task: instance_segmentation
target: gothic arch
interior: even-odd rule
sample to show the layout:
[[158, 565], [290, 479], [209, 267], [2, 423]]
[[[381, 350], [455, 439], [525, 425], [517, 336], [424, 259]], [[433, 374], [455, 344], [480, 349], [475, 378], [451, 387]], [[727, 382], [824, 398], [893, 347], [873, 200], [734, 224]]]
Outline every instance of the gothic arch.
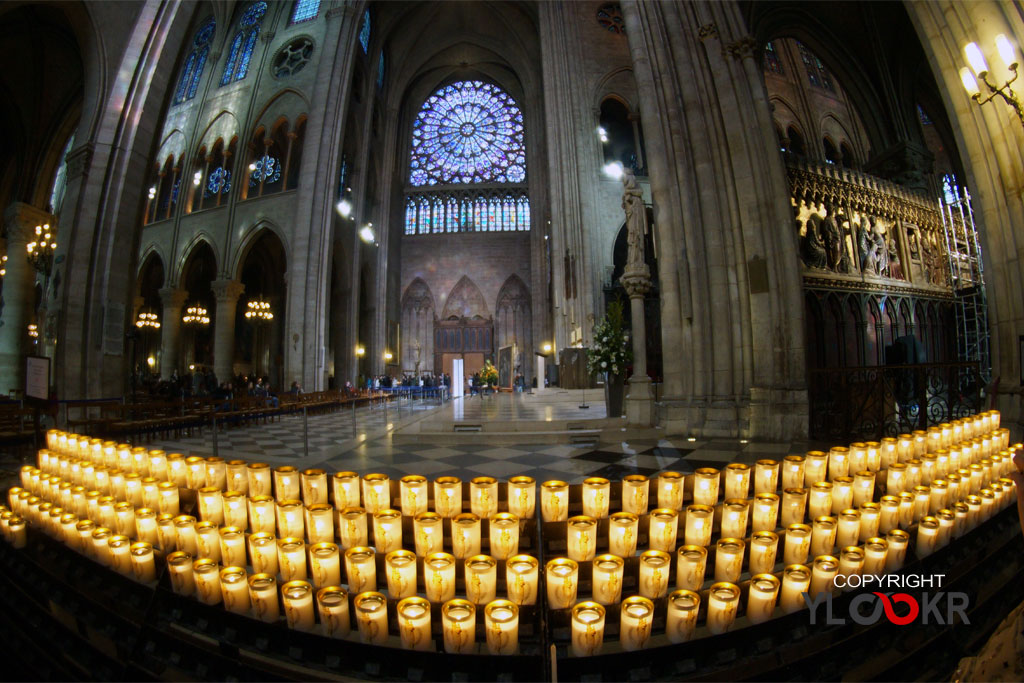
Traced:
[[240, 127], [236, 116], [231, 112], [227, 110], [222, 110], [213, 117], [205, 128], [200, 138], [199, 148], [212, 147], [218, 139], [222, 139], [226, 141], [234, 139], [239, 135]]
[[531, 310], [531, 297], [528, 289], [519, 277], [513, 273], [503, 284], [497, 297], [495, 309], [495, 323], [496, 347], [499, 348], [516, 344], [520, 353], [532, 349]]
[[447, 297], [441, 318], [447, 320], [454, 318], [479, 319], [484, 320], [492, 318], [485, 299], [476, 284], [467, 276], [463, 276], [453, 288]]
[[216, 242], [210, 235], [205, 232], [198, 232], [181, 250], [178, 257], [173, 264], [173, 271], [166, 279], [167, 284], [176, 283], [182, 285], [180, 281], [185, 267], [194, 253], [204, 244], [211, 250], [214, 256], [215, 263], [219, 264], [222, 259], [216, 248]]
[[433, 370], [434, 346], [433, 342], [436, 311], [434, 296], [425, 281], [417, 277], [406, 288], [401, 301], [401, 371], [406, 374]]
[[286, 267], [289, 262], [287, 237], [282, 229], [271, 221], [265, 219], [256, 222], [245, 231], [238, 242], [238, 246], [233, 255], [225, 271], [240, 279], [242, 267], [251, 248], [265, 232], [270, 232], [278, 239], [284, 252], [282, 260]]
[[262, 126], [269, 130], [275, 128], [282, 120], [289, 121], [296, 121], [300, 115], [310, 110], [310, 105], [307, 97], [294, 88], [289, 87], [281, 90], [269, 98], [254, 119], [255, 123], [251, 127], [252, 131]]

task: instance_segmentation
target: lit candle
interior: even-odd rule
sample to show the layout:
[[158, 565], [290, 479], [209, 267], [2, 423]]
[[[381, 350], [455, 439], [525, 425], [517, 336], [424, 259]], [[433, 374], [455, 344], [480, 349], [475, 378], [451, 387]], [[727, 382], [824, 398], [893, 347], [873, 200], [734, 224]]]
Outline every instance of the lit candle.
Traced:
[[375, 553], [373, 549], [368, 547], [354, 547], [346, 550], [345, 555], [345, 569], [349, 593], [356, 594], [371, 591], [376, 591], [376, 576]]
[[174, 522], [176, 538], [176, 547], [187, 552], [193, 557], [198, 557], [198, 549], [195, 526], [196, 522], [194, 517], [187, 515], [180, 515], [174, 518]]
[[340, 510], [352, 507], [360, 507], [360, 498], [361, 480], [357, 473], [349, 471], [344, 471], [340, 472], [336, 472], [331, 478], [333, 503], [335, 507]]
[[301, 489], [299, 473], [295, 467], [286, 465], [277, 468], [273, 470], [274, 491], [274, 498], [279, 501], [290, 500], [297, 500], [301, 498]]
[[573, 560], [566, 558], [556, 558], [546, 563], [546, 581], [548, 602], [553, 609], [563, 609], [571, 607], [576, 600], [577, 590], [578, 564]]
[[864, 558], [862, 569], [862, 574], [866, 576], [879, 576], [885, 573], [886, 557], [888, 550], [888, 542], [883, 538], [877, 537], [873, 537], [866, 540], [863, 550]]
[[306, 545], [301, 538], [293, 537], [279, 538], [277, 542], [278, 550], [278, 565], [282, 581], [287, 582], [298, 580], [306, 580], [307, 576]]
[[903, 491], [898, 494], [899, 504], [899, 527], [909, 527], [913, 523], [915, 495], [908, 491]]
[[394, 550], [401, 549], [402, 545], [402, 520], [400, 511], [393, 509], [384, 509], [377, 512], [373, 515], [374, 549], [379, 553], [385, 554]]
[[602, 647], [605, 618], [605, 610], [603, 606], [595, 602], [585, 601], [574, 606], [571, 613], [572, 649], [574, 656], [581, 657], [593, 656], [599, 653]]
[[603, 605], [617, 604], [621, 599], [622, 582], [624, 562], [622, 558], [611, 554], [601, 554], [594, 559], [592, 571], [593, 572], [592, 591], [593, 600]]
[[784, 527], [788, 527], [792, 524], [799, 524], [803, 522], [807, 501], [807, 490], [803, 488], [788, 488], [783, 491], [780, 513], [779, 524]]
[[154, 508], [158, 506], [158, 481], [152, 477], [144, 477], [141, 481], [142, 501], [144, 507], [152, 507]]
[[848, 475], [849, 469], [850, 449], [845, 447], [837, 446], [831, 448], [829, 453], [828, 472], [828, 479], [834, 481], [836, 477], [844, 477]]
[[833, 483], [825, 481], [820, 481], [815, 483], [811, 486], [808, 503], [808, 516], [813, 519], [822, 516], [826, 516], [832, 513], [833, 501]]
[[676, 577], [676, 588], [694, 591], [699, 591], [703, 585], [706, 567], [707, 550], [704, 546], [684, 545], [679, 548], [677, 552]]
[[640, 555], [639, 586], [640, 595], [653, 599], [667, 596], [671, 562], [671, 556], [666, 552], [655, 550], [648, 550]]
[[[139, 474], [143, 477], [149, 475], [149, 459], [147, 449], [141, 446], [136, 446], [131, 449], [131, 467], [133, 471]], [[88, 438], [86, 437], [80, 440], [80, 444], [84, 444], [87, 450]], [[80, 451], [79, 456], [84, 454]], [[81, 483], [80, 481], [75, 483]]]
[[303, 580], [292, 580], [281, 586], [281, 594], [287, 622], [289, 628], [304, 631], [314, 631], [313, 587], [307, 582]]
[[115, 529], [118, 534], [127, 536], [132, 535], [135, 531], [135, 509], [130, 503], [122, 502], [114, 505], [115, 519]]
[[741, 499], [727, 499], [722, 507], [721, 532], [722, 537], [741, 538], [746, 537], [746, 533], [749, 511], [749, 506], [747, 500]]
[[290, 537], [305, 538], [305, 525], [304, 521], [305, 511], [301, 500], [295, 499], [278, 499], [276, 506], [277, 533], [279, 537]]
[[700, 594], [691, 590], [680, 589], [673, 592], [669, 595], [667, 602], [666, 633], [670, 642], [675, 643], [682, 643], [690, 640], [695, 630], [700, 604]]
[[483, 605], [495, 599], [496, 595], [496, 560], [492, 557], [485, 555], [476, 555], [465, 560], [465, 577], [467, 599], [478, 605]]
[[609, 516], [609, 552], [620, 557], [630, 557], [634, 555], [637, 545], [638, 515], [631, 512], [618, 512]]
[[879, 469], [882, 470], [888, 469], [894, 463], [899, 462], [898, 453], [898, 440], [893, 437], [883, 437], [881, 441], [879, 449]]
[[834, 547], [837, 533], [837, 518], [830, 516], [819, 516], [813, 520], [812, 533], [810, 547], [810, 555], [814, 557], [831, 554]]
[[954, 472], [949, 472], [945, 478], [948, 486], [947, 493], [947, 500], [955, 502], [959, 500], [963, 497], [961, 493], [961, 485], [962, 479], [958, 473]]
[[277, 576], [278, 571], [278, 558], [277, 541], [273, 534], [265, 532], [259, 532], [250, 535], [248, 540], [251, 563], [255, 573], [264, 573]]
[[750, 544], [749, 570], [752, 575], [772, 572], [776, 563], [778, 544], [778, 535], [771, 531], [758, 531], [753, 534]]
[[497, 480], [492, 477], [483, 476], [474, 478], [470, 482], [470, 495], [471, 511], [482, 519], [490, 518], [497, 512], [498, 504], [498, 489]]
[[328, 489], [327, 476], [323, 469], [308, 469], [303, 471], [300, 476], [300, 484], [303, 502], [307, 507], [316, 504], [328, 504]]
[[552, 480], [541, 483], [541, 506], [542, 518], [544, 522], [566, 521], [568, 517], [568, 485], [565, 481]]
[[221, 559], [220, 547], [219, 528], [211, 522], [205, 521], [195, 523], [195, 530], [197, 546], [197, 557], [211, 559], [219, 563]]
[[620, 632], [619, 639], [622, 646], [626, 651], [636, 651], [644, 648], [651, 634], [654, 610], [654, 605], [652, 601], [640, 596], [632, 596], [623, 601], [620, 610]]
[[244, 567], [247, 563], [246, 559], [245, 536], [243, 529], [236, 527], [227, 526], [219, 528], [220, 555], [221, 563], [225, 566], [235, 566]]
[[325, 503], [315, 503], [306, 507], [304, 513], [306, 534], [310, 543], [328, 543], [334, 541], [334, 519], [332, 506]]
[[218, 563], [211, 559], [198, 559], [193, 562], [193, 572], [195, 583], [196, 593], [200, 602], [211, 605], [221, 603], [222, 595], [219, 572], [220, 568]]
[[945, 508], [947, 499], [948, 485], [945, 480], [936, 478], [930, 482], [929, 489], [929, 512], [934, 515], [940, 510]]
[[236, 527], [243, 530], [248, 528], [247, 500], [243, 492], [230, 490], [223, 492], [222, 497], [224, 520], [224, 525]]
[[913, 449], [914, 458], [919, 458], [927, 452], [927, 432], [920, 430], [914, 430], [912, 433], [914, 442]]
[[373, 514], [388, 509], [391, 503], [390, 492], [390, 481], [388, 475], [377, 473], [365, 475], [362, 481], [364, 506], [369, 513]]
[[850, 587], [849, 576], [861, 575], [865, 561], [865, 550], [858, 546], [852, 545], [843, 548], [840, 554], [838, 573], [844, 576], [847, 580], [843, 591], [848, 592], [854, 589]]
[[529, 555], [521, 554], [509, 558], [506, 562], [506, 589], [509, 600], [519, 605], [532, 605], [536, 603], [538, 585], [539, 563], [537, 559]]
[[879, 532], [881, 516], [881, 504], [872, 502], [866, 502], [860, 505], [860, 515], [861, 513], [858, 541], [863, 542], [872, 537], [878, 536]]
[[867, 444], [860, 442], [850, 443], [847, 456], [848, 460], [847, 472], [856, 472], [862, 470], [867, 469]]
[[268, 463], [250, 463], [247, 468], [247, 493], [249, 497], [260, 496], [268, 496], [272, 495], [272, 481], [270, 467]]
[[[720, 474], [718, 469], [705, 467], [698, 468], [694, 474], [693, 487], [693, 500], [694, 504], [714, 506], [718, 501]], [[661, 505], [662, 491], [666, 489], [666, 500], [675, 501], [674, 493], [672, 489], [674, 478], [668, 477], [664, 487], [659, 486], [659, 508], [679, 509], [682, 501], [680, 496], [679, 505]], [[676, 473], [666, 473], [662, 475], [662, 480], [668, 475]]]
[[385, 558], [388, 592], [391, 599], [402, 599], [416, 594], [417, 580], [416, 581], [417, 571], [416, 554], [409, 551], [400, 549], [387, 554]]
[[622, 483], [622, 512], [629, 513], [639, 516], [647, 513], [649, 496], [649, 480], [645, 475], [631, 474], [624, 477]]
[[[796, 455], [787, 455], [783, 460], [781, 469], [782, 485], [782, 489], [793, 488], [802, 488], [804, 485], [804, 466], [805, 460], [804, 456]], [[739, 497], [746, 497], [745, 495]]]
[[786, 567], [783, 572], [782, 581], [778, 605], [783, 614], [788, 614], [806, 608], [806, 603], [803, 597], [803, 593], [808, 592], [811, 579], [811, 569], [801, 564], [793, 564]]
[[852, 477], [844, 476], [833, 478], [832, 503], [831, 514], [835, 515], [839, 514], [842, 510], [852, 507], [853, 503], [853, 485], [854, 481]]
[[158, 494], [157, 507], [160, 513], [165, 514], [177, 515], [180, 514], [179, 492], [177, 484], [173, 482], [166, 481], [158, 484]]
[[128, 501], [135, 507], [143, 507], [144, 503], [142, 493], [142, 475], [137, 472], [130, 472], [124, 476], [124, 495], [117, 498], [122, 498]]
[[858, 507], [865, 502], [869, 502], [873, 500], [875, 481], [875, 473], [872, 471], [863, 470], [857, 472], [854, 477], [852, 505]]
[[406, 649], [426, 651], [432, 649], [433, 643], [431, 636], [431, 617], [430, 602], [418, 596], [411, 596], [399, 601], [396, 609], [402, 646]]
[[903, 463], [893, 463], [889, 465], [886, 476], [886, 489], [887, 493], [895, 495], [907, 488], [909, 479], [907, 470], [909, 465]]
[[831, 593], [835, 590], [834, 580], [839, 568], [839, 560], [832, 555], [823, 554], [814, 558], [812, 566], [812, 573], [809, 594], [812, 598], [824, 592]]
[[772, 531], [777, 528], [779, 505], [779, 496], [774, 493], [763, 492], [756, 494], [753, 504], [753, 522], [752, 529], [754, 532], [761, 531]]
[[341, 582], [340, 563], [340, 555], [338, 546], [332, 542], [319, 542], [308, 547], [309, 563], [309, 570], [311, 581], [315, 587], [320, 588], [337, 585]]
[[[206, 485], [206, 469], [204, 459], [198, 456], [191, 456], [185, 459], [186, 471], [186, 487], [194, 490], [198, 490]], [[120, 456], [121, 452], [119, 448], [119, 455], [118, 468], [125, 471], [131, 465], [124, 462]]]
[[660, 550], [670, 553], [675, 551], [678, 524], [678, 514], [675, 509], [659, 508], [652, 511], [649, 520], [649, 547], [653, 550]]
[[904, 490], [911, 490], [916, 486], [920, 485], [922, 477], [922, 461], [916, 458], [913, 458], [907, 462], [907, 479]]
[[416, 554], [422, 557], [432, 553], [443, 551], [443, 534], [442, 519], [439, 514], [427, 511], [416, 515], [413, 522], [415, 548]]
[[434, 483], [434, 497], [435, 511], [445, 519], [452, 518], [461, 513], [462, 509], [462, 484], [461, 479], [454, 477], [439, 477]]
[[937, 469], [937, 477], [944, 477], [949, 473], [950, 459], [949, 451], [945, 449], [938, 449], [935, 453]]
[[387, 599], [383, 594], [372, 591], [368, 591], [358, 594], [354, 599], [354, 606], [358, 631], [363, 643], [380, 645], [385, 643], [388, 637], [387, 614]]
[[445, 602], [453, 599], [455, 592], [455, 573], [456, 559], [453, 555], [446, 553], [434, 553], [424, 558], [424, 583], [427, 599], [433, 602]]
[[189, 553], [182, 551], [176, 551], [167, 555], [168, 572], [171, 580], [172, 590], [179, 595], [190, 596], [194, 594], [196, 589], [193, 571], [193, 558]]
[[746, 616], [752, 624], [762, 623], [772, 618], [780, 588], [780, 581], [771, 573], [762, 573], [752, 576], [749, 586]]
[[156, 521], [158, 540], [158, 545], [165, 555], [177, 548], [177, 537], [174, 522], [175, 517], [169, 514], [160, 514], [156, 516]]
[[915, 486], [913, 490], [914, 499], [913, 516], [913, 521], [919, 521], [928, 514], [929, 505], [931, 500], [929, 487], [925, 486]]
[[228, 566], [220, 569], [220, 585], [224, 607], [229, 611], [241, 614], [249, 614], [250, 600], [246, 571], [243, 566]]
[[458, 559], [463, 559], [480, 554], [481, 544], [481, 525], [479, 517], [472, 513], [462, 513], [455, 516], [452, 522], [452, 536], [453, 554]]
[[518, 646], [519, 609], [517, 605], [507, 600], [494, 600], [486, 605], [484, 609], [486, 639], [489, 653], [493, 655], [511, 655], [516, 653]]
[[[683, 500], [684, 490], [683, 486], [685, 478], [682, 473], [671, 471], [661, 473], [658, 480], [658, 507], [662, 508], [681, 509]], [[716, 501], [717, 499], [717, 489], [716, 491]]]
[[717, 582], [711, 586], [708, 597], [708, 606], [707, 625], [710, 632], [717, 635], [728, 631], [732, 628], [738, 609], [740, 593], [739, 587], [730, 582]]
[[886, 540], [888, 545], [885, 563], [885, 573], [891, 573], [900, 570], [903, 566], [910, 537], [908, 533], [900, 529], [892, 529], [886, 536]]
[[126, 486], [125, 481], [125, 473], [119, 469], [114, 469], [109, 472], [110, 480], [110, 495], [117, 499], [125, 499], [125, 490]]
[[938, 535], [940, 524], [938, 519], [932, 516], [925, 516], [919, 522], [915, 549], [916, 555], [919, 559], [923, 559], [932, 553], [936, 549], [938, 541]]
[[[187, 461], [183, 454], [177, 453], [172, 453], [167, 456], [167, 479], [179, 488], [186, 488], [188, 485], [188, 474]], [[116, 466], [116, 461], [111, 464], [107, 464], [108, 469]]]
[[954, 512], [955, 518], [953, 534], [955, 538], [958, 538], [966, 532], [967, 526], [967, 521], [969, 513], [969, 506], [963, 502], [957, 502], [954, 506]]
[[364, 508], [358, 507], [350, 507], [341, 510], [339, 521], [339, 534], [342, 548], [347, 549], [352, 547], [368, 545], [368, 535], [367, 514]]
[[338, 586], [327, 586], [320, 589], [316, 595], [317, 610], [320, 616], [321, 627], [324, 635], [328, 637], [339, 638], [349, 635], [350, 629], [350, 623], [348, 594], [344, 589]]
[[[518, 553], [519, 539], [519, 520], [515, 515], [508, 513], [497, 513], [489, 520], [489, 532], [490, 554], [497, 559], [505, 560]], [[437, 551], [441, 550], [440, 535]], [[440, 531], [440, 518], [438, 518], [438, 528]]]
[[838, 516], [838, 523], [835, 542], [838, 547], [843, 548], [847, 546], [856, 544], [858, 542], [861, 523], [861, 514], [859, 510], [849, 508], [842, 511]]
[[136, 580], [145, 583], [149, 583], [155, 581], [155, 566], [153, 548], [151, 544], [144, 542], [137, 542], [130, 545], [129, 553], [131, 570]]
[[420, 475], [408, 475], [400, 478], [400, 499], [402, 514], [407, 517], [413, 517], [428, 510], [429, 502], [427, 479]]
[[81, 552], [81, 548], [76, 526], [79, 521], [78, 516], [73, 513], [64, 513], [60, 519], [60, 523], [62, 530], [64, 542], [72, 548]]
[[811, 488], [815, 483], [827, 480], [829, 455], [822, 451], [810, 451], [805, 454], [804, 473], [804, 488]]
[[203, 521], [208, 521], [216, 525], [220, 525], [224, 523], [222, 494], [219, 488], [212, 486], [202, 487], [198, 492], [198, 500], [199, 518]]
[[601, 477], [591, 477], [584, 480], [582, 489], [583, 509], [583, 515], [598, 519], [602, 519], [608, 516], [610, 492], [610, 481]]
[[226, 463], [227, 476], [226, 481], [226, 490], [240, 492], [244, 496], [248, 491], [248, 463], [244, 460], [235, 459], [237, 460], [231, 460]]
[[570, 518], [567, 524], [567, 553], [570, 558], [577, 561], [588, 561], [593, 559], [596, 554], [596, 535], [597, 523], [593, 518], [581, 515]]
[[[111, 528], [116, 528], [115, 500], [113, 496], [103, 496], [97, 501], [99, 522], [104, 526]], [[42, 501], [37, 497], [33, 496], [29, 498], [28, 504], [32, 505], [33, 501], [37, 507]]]
[[763, 459], [757, 461], [755, 467], [755, 475], [754, 479], [755, 493], [774, 493], [778, 488], [780, 465], [778, 461], [771, 459]]
[[263, 494], [249, 497], [248, 502], [248, 514], [250, 526], [250, 530], [255, 533], [264, 533], [275, 534], [277, 531], [276, 508], [276, 504], [274, 500], [271, 496]]
[[921, 467], [921, 482], [923, 485], [927, 485], [938, 476], [937, 457], [931, 453], [927, 453], [921, 457], [922, 464]]
[[445, 652], [453, 654], [468, 654], [474, 652], [475, 636], [475, 615], [476, 609], [474, 603], [461, 599], [453, 599], [444, 603], [442, 607], [442, 624]]
[[509, 512], [520, 518], [531, 518], [535, 515], [536, 497], [536, 483], [534, 477], [524, 476], [516, 476], [510, 478], [508, 482], [508, 502]]
[[709, 545], [711, 540], [714, 511], [712, 507], [704, 505], [691, 505], [686, 508], [685, 529], [685, 545], [694, 545], [705, 546]]

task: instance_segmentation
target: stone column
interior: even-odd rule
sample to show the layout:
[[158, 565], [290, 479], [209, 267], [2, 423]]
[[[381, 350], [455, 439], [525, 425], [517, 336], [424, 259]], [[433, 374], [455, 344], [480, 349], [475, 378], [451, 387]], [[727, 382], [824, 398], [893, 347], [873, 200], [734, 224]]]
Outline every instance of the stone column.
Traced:
[[180, 345], [180, 339], [182, 308], [188, 296], [188, 291], [169, 287], [160, 289], [159, 293], [163, 307], [161, 319], [161, 356], [160, 361], [161, 379], [169, 380], [173, 371], [177, 369], [178, 363], [178, 352]]
[[646, 365], [645, 295], [650, 291], [652, 285], [648, 266], [643, 263], [638, 264], [629, 264], [620, 279], [630, 298], [633, 354], [633, 373], [628, 382], [629, 393], [625, 397], [627, 424], [643, 426], [651, 426], [654, 422], [654, 397]]
[[57, 225], [54, 216], [27, 204], [16, 202], [7, 208], [4, 215], [7, 235], [7, 261], [2, 293], [3, 306], [0, 312], [0, 392], [5, 394], [12, 389], [23, 390], [24, 366], [24, 356], [29, 350], [27, 326], [31, 317], [34, 300], [35, 269], [27, 261], [27, 244], [35, 238], [35, 226], [44, 224]]
[[214, 371], [219, 383], [229, 379], [233, 376], [234, 343], [235, 339], [235, 317], [237, 300], [244, 291], [244, 285], [234, 280], [217, 280], [212, 282], [211, 286], [216, 298], [216, 307], [214, 323]]

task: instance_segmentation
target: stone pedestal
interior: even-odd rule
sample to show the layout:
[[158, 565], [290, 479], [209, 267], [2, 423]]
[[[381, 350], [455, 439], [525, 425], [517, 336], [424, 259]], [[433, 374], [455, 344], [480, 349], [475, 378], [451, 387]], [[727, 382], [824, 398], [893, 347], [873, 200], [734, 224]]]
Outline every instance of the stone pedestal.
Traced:
[[160, 365], [161, 379], [169, 380], [172, 374], [178, 367], [178, 352], [180, 345], [180, 337], [182, 309], [189, 293], [185, 290], [172, 288], [163, 288], [158, 291], [163, 305], [161, 320], [161, 352]]
[[654, 396], [646, 365], [646, 331], [644, 311], [644, 299], [651, 286], [650, 272], [646, 264], [628, 264], [620, 280], [630, 297], [633, 355], [633, 373], [628, 382], [628, 393], [625, 399], [627, 423], [631, 425], [650, 426], [654, 424]]
[[231, 280], [219, 280], [211, 282], [211, 286], [216, 298], [216, 307], [214, 323], [214, 372], [219, 383], [230, 379], [233, 375], [234, 346], [235, 336], [235, 316], [238, 299], [244, 291], [244, 285], [237, 281]]

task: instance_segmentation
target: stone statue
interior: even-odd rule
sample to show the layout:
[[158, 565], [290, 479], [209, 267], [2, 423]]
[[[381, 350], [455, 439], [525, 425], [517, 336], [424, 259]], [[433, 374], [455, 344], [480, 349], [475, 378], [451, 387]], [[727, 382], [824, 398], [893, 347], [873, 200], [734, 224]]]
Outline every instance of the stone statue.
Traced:
[[644, 243], [648, 228], [646, 210], [641, 190], [638, 185], [633, 171], [627, 168], [623, 170], [622, 178], [623, 188], [622, 207], [625, 211], [626, 217], [628, 251], [626, 268], [643, 266], [645, 262], [644, 249]]
[[805, 265], [811, 268], [824, 269], [827, 265], [826, 249], [820, 234], [820, 222], [822, 217], [816, 212], [810, 215], [806, 222], [805, 232], [801, 239], [801, 256]]
[[839, 271], [841, 262], [842, 252], [841, 246], [842, 238], [841, 232], [834, 211], [829, 211], [828, 214], [821, 223], [821, 237], [824, 244], [825, 254], [827, 267], [833, 271]]

